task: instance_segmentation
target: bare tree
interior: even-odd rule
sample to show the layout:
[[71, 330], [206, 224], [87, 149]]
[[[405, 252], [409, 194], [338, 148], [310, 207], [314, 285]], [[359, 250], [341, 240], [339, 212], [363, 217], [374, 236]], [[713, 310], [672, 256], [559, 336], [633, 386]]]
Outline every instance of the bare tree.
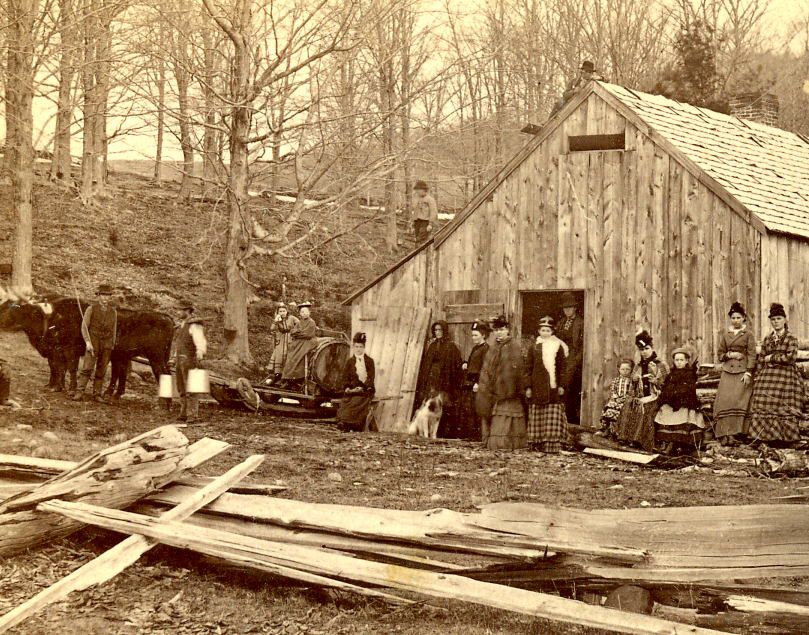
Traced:
[[[11, 285], [21, 289], [32, 289], [32, 221], [33, 199], [33, 120], [32, 103], [34, 92], [34, 45], [35, 23], [39, 6], [38, 0], [8, 0], [7, 7], [9, 22], [7, 84], [7, 96], [13, 97], [13, 102], [7, 102], [7, 121], [14, 120], [14, 136], [10, 140], [7, 136], [7, 152], [14, 143], [12, 170], [13, 204], [16, 214], [15, 237], [12, 261]], [[10, 114], [8, 107], [13, 103]]]

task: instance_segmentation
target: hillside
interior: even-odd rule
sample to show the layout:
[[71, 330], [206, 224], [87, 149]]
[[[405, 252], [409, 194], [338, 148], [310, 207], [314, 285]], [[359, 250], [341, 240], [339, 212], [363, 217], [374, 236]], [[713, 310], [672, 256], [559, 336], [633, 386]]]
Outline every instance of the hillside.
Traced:
[[[221, 336], [224, 285], [221, 267], [227, 209], [223, 203], [195, 202], [189, 205], [176, 203], [177, 183], [169, 182], [157, 187], [142, 175], [120, 172], [111, 174], [110, 197], [95, 210], [85, 210], [72, 191], [39, 178], [35, 191], [33, 281], [37, 288], [71, 294], [89, 295], [99, 282], [110, 282], [122, 292], [126, 306], [173, 311], [179, 297], [189, 297], [198, 307], [199, 312], [213, 318], [210, 332], [215, 356]], [[320, 251], [295, 258], [271, 259], [259, 256], [249, 260], [251, 282], [256, 286], [256, 299], [250, 306], [250, 344], [257, 363], [266, 363], [270, 352], [264, 334], [268, 329], [274, 302], [282, 298], [282, 288], [285, 283], [287, 301], [314, 300], [314, 317], [322, 327], [348, 331], [350, 327], [349, 311], [339, 304], [351, 291], [381, 272], [413, 246], [411, 236], [405, 235], [397, 253], [390, 254], [384, 244], [384, 222], [378, 219], [332, 242]], [[0, 196], [0, 264], [10, 261], [13, 227], [9, 185], [1, 185]], [[267, 208], [267, 200], [257, 197], [250, 203], [260, 210], [262, 221], [269, 227], [273, 216], [283, 210]], [[330, 230], [356, 223], [362, 209], [338, 219]]]

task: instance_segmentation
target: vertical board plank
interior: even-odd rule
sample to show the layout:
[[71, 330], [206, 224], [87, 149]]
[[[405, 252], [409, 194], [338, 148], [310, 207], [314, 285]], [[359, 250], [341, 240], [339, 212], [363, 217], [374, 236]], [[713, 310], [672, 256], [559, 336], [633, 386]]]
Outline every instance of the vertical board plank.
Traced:
[[667, 269], [666, 273], [667, 287], [665, 314], [667, 319], [668, 331], [664, 338], [668, 351], [682, 343], [682, 310], [683, 306], [682, 297], [682, 261], [681, 252], [683, 220], [684, 184], [684, 169], [677, 163], [671, 160], [669, 174], [669, 212], [666, 226], [668, 231]]
[[413, 336], [404, 358], [401, 388], [400, 389], [401, 399], [397, 400], [397, 405], [388, 429], [394, 432], [405, 432], [414, 407], [416, 384], [423, 351], [431, 318], [431, 313], [429, 309], [419, 307], [415, 309], [412, 318], [411, 332]]
[[714, 211], [712, 201], [714, 194], [701, 184], [699, 197], [698, 236], [699, 245], [697, 257], [699, 265], [699, 278], [700, 292], [706, 324], [705, 345], [702, 355], [703, 360], [707, 363], [716, 360], [716, 334], [724, 325], [724, 320], [717, 315], [713, 301], [713, 283], [714, 275], [711, 251], [713, 242]]
[[692, 175], [686, 172], [684, 187], [682, 258], [682, 292], [683, 331], [683, 339], [692, 345], [700, 359], [704, 359], [704, 344], [706, 336], [706, 320], [710, 320], [710, 315], [706, 315], [700, 282], [698, 253], [700, 252], [700, 242], [699, 229], [702, 223], [700, 217], [700, 182]]
[[586, 283], [591, 295], [590, 306], [586, 307], [585, 322], [596, 325], [596, 333], [585, 327], [583, 359], [582, 403], [581, 410], [585, 421], [589, 420], [591, 425], [597, 425], [594, 411], [602, 405], [603, 399], [606, 343], [603, 336], [606, 326], [608, 317], [604, 302], [606, 282], [604, 272], [603, 233], [604, 228], [603, 207], [603, 198], [605, 194], [605, 166], [606, 156], [611, 153], [598, 152], [589, 154], [588, 192], [586, 206], [587, 240], [587, 264]]
[[541, 250], [537, 257], [544, 261], [541, 274], [541, 288], [550, 289], [558, 287], [558, 253], [559, 249], [558, 236], [559, 217], [561, 213], [561, 206], [559, 185], [562, 166], [562, 151], [563, 141], [561, 131], [557, 130], [546, 142], [548, 149], [548, 163], [545, 170], [546, 191], [544, 200], [543, 227]]
[[569, 155], [568, 160], [572, 168], [568, 173], [573, 182], [569, 184], [571, 191], [571, 237], [572, 263], [571, 288], [584, 288], [589, 286], [589, 281], [587, 280], [588, 214], [587, 202], [589, 189], [588, 185], [589, 171], [589, 153], [577, 153]]
[[604, 226], [602, 255], [604, 262], [604, 313], [608, 316], [603, 335], [608, 346], [605, 356], [611, 366], [628, 353], [624, 351], [624, 343], [629, 335], [624, 331], [633, 330], [623, 322], [621, 299], [623, 283], [621, 276], [621, 260], [622, 234], [621, 223], [622, 211], [621, 207], [622, 195], [622, 168], [626, 153], [610, 153], [605, 157], [604, 172], [604, 189], [602, 197], [602, 215]]
[[571, 225], [572, 187], [572, 176], [568, 173], [571, 169], [571, 155], [559, 155], [559, 193], [557, 247], [557, 279], [559, 288], [572, 288], [573, 252], [571, 245], [571, 237], [572, 229]]
[[669, 157], [666, 153], [654, 152], [651, 201], [652, 211], [651, 223], [649, 230], [652, 242], [651, 267], [652, 279], [649, 303], [649, 326], [658, 332], [660, 337], [664, 339], [668, 336], [664, 327], [668, 320], [665, 311], [665, 299], [667, 292], [666, 282], [668, 261], [665, 255], [668, 248], [668, 239], [666, 227], [667, 209], [669, 198], [668, 186], [669, 176]]
[[[636, 248], [637, 185], [636, 178], [638, 169], [639, 155], [637, 151], [626, 153], [621, 176], [623, 196], [621, 200], [621, 224], [620, 229], [621, 243], [616, 242], [617, 251], [616, 256], [621, 258], [620, 271], [620, 293], [617, 297], [619, 303], [614, 318], [624, 325], [628, 325], [629, 335], [628, 340], [634, 341], [634, 333], [641, 328], [651, 326], [638, 323], [635, 312], [636, 294], [636, 269], [638, 265], [638, 256]], [[631, 136], [635, 145], [640, 142], [642, 136], [636, 128], [632, 127], [627, 129], [627, 135]]]

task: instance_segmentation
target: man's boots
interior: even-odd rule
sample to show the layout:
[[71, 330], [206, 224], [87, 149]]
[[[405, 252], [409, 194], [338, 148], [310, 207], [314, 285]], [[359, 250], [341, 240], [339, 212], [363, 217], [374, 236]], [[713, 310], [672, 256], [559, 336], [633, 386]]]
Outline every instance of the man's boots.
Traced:
[[93, 384], [93, 388], [92, 399], [95, 401], [101, 401], [102, 397], [103, 379], [95, 379]]
[[191, 394], [186, 397], [187, 402], [186, 411], [186, 418], [189, 423], [193, 422], [197, 422], [199, 419], [198, 413], [199, 407], [199, 396], [195, 394]]
[[84, 397], [85, 390], [90, 377], [81, 374], [78, 379], [77, 386], [72, 398], [75, 401], [81, 401]]
[[178, 419], [181, 421], [186, 421], [187, 417], [188, 403], [188, 399], [187, 395], [182, 395], [180, 399], [181, 403], [181, 407], [180, 412]]

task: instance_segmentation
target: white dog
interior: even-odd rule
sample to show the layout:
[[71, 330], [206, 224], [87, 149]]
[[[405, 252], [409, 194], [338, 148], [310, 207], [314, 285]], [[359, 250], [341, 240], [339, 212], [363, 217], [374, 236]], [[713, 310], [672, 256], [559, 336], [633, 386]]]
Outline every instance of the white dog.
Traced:
[[408, 434], [413, 435], [417, 435], [433, 439], [437, 438], [437, 432], [443, 411], [444, 398], [443, 393], [438, 393], [437, 395], [427, 399], [417, 411], [408, 429]]

